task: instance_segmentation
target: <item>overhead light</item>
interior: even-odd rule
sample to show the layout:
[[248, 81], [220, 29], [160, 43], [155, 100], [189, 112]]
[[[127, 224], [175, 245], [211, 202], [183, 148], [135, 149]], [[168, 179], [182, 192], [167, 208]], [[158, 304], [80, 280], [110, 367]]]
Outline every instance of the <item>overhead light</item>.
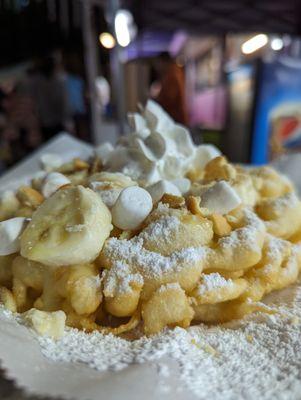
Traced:
[[268, 43], [268, 36], [265, 34], [259, 34], [255, 36], [243, 43], [241, 48], [243, 53], [246, 54], [250, 54], [256, 51], [264, 46]]
[[116, 13], [114, 25], [115, 29], [115, 33], [117, 41], [120, 46], [124, 47], [128, 46], [131, 41], [134, 37], [136, 33], [136, 26], [135, 26], [132, 14], [127, 10], [120, 9]]
[[102, 46], [108, 49], [112, 49], [115, 45], [116, 43], [114, 38], [113, 35], [108, 32], [104, 32], [99, 35], [99, 40]]
[[284, 45], [283, 40], [280, 38], [273, 38], [271, 41], [271, 47], [274, 51], [278, 51], [282, 49]]

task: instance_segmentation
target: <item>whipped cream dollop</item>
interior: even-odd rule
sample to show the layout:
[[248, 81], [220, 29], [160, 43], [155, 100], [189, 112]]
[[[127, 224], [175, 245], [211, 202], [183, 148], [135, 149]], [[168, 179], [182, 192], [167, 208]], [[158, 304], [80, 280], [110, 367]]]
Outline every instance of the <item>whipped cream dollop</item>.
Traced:
[[140, 114], [136, 113], [129, 114], [129, 123], [133, 132], [126, 136], [122, 137], [117, 145], [114, 149], [107, 142], [96, 149], [96, 154], [99, 154], [106, 169], [113, 172], [121, 172], [144, 185], [150, 185], [161, 180], [172, 180], [184, 177], [188, 170], [194, 168], [203, 168], [212, 159], [220, 155], [220, 151], [212, 145], [205, 145], [195, 146], [191, 138], [189, 131], [183, 126], [176, 123], [158, 104], [149, 99], [145, 108]]

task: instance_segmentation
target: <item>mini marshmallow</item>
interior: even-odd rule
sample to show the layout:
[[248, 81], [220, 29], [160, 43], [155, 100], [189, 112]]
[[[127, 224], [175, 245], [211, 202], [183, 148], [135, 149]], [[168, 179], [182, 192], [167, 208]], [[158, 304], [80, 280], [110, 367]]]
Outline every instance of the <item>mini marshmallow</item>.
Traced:
[[198, 146], [196, 152], [194, 162], [196, 168], [199, 168], [204, 169], [207, 163], [213, 159], [221, 155], [221, 152], [215, 146], [208, 144], [204, 144], [206, 145], [202, 145]]
[[70, 184], [71, 182], [66, 176], [60, 173], [56, 172], [51, 172], [53, 173], [48, 174], [45, 179], [42, 186], [42, 190], [41, 191], [45, 198], [49, 197], [54, 193], [61, 187], [67, 184]]
[[50, 153], [44, 153], [40, 158], [40, 160], [42, 164], [44, 170], [49, 172], [58, 168], [63, 165], [63, 160], [59, 155]]
[[166, 180], [161, 180], [152, 185], [147, 187], [146, 189], [150, 194], [154, 203], [157, 203], [162, 197], [165, 193], [177, 196], [181, 196], [181, 193], [177, 186], [171, 182]]
[[109, 142], [105, 142], [97, 147], [96, 146], [95, 152], [96, 156], [100, 158], [103, 164], [105, 165], [114, 149], [113, 145]]
[[0, 256], [3, 256], [16, 253], [16, 252], [20, 251], [20, 236], [25, 228], [28, 219], [23, 217], [17, 217], [11, 219], [0, 222]]
[[172, 185], [173, 184], [180, 190], [181, 194], [183, 194], [187, 193], [190, 189], [191, 185], [191, 181], [189, 179], [185, 178], [178, 178], [171, 181]]
[[137, 186], [131, 186], [133, 187], [128, 187], [122, 190], [117, 200], [112, 209], [112, 216], [113, 224], [119, 228], [125, 230], [133, 230], [139, 227], [140, 225], [149, 214], [152, 210], [153, 204], [151, 196], [146, 190]]
[[241, 204], [241, 200], [236, 192], [228, 183], [224, 181], [220, 181], [215, 184], [202, 194], [200, 206], [209, 209], [212, 213], [226, 214], [237, 207]]

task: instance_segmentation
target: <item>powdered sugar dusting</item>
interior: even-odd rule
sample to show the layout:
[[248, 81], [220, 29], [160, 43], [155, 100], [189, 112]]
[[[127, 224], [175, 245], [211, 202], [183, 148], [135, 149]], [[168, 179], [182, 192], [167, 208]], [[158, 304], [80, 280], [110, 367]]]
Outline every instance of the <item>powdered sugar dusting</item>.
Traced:
[[267, 256], [271, 259], [274, 260], [278, 259], [282, 254], [286, 246], [287, 248], [288, 244], [290, 247], [290, 242], [287, 241], [279, 238], [277, 238], [271, 235], [267, 235], [269, 241], [268, 244]]
[[101, 284], [101, 280], [99, 275], [94, 275], [96, 276], [90, 276], [85, 278], [83, 282], [83, 280], [81, 280], [80, 285], [84, 285], [89, 288], [93, 289], [97, 289], [100, 288]]
[[[57, 362], [83, 362], [100, 371], [113, 370], [120, 370], [134, 363], [154, 362], [156, 366], [160, 365], [160, 359], [168, 357], [180, 367], [180, 385], [193, 392], [200, 399], [230, 400], [235, 398], [258, 399], [298, 399], [301, 387], [301, 342], [300, 338], [301, 288], [296, 286], [275, 294], [281, 313], [269, 316], [262, 314], [220, 326], [210, 327], [205, 325], [193, 326], [186, 330], [178, 327], [153, 336], [149, 338], [144, 337], [135, 341], [130, 341], [120, 338], [95, 332], [88, 334], [72, 329], [68, 329], [65, 336], [56, 342], [48, 338], [39, 337], [39, 341], [44, 355]], [[169, 372], [165, 366], [158, 368], [159, 373], [163, 369], [162, 375], [168, 376]]]
[[155, 240], [165, 240], [169, 238], [172, 233], [177, 231], [180, 225], [180, 221], [177, 217], [173, 216], [163, 216], [156, 221], [150, 224], [139, 234], [139, 238], [141, 238], [144, 240], [150, 239]]
[[274, 200], [272, 206], [273, 210], [280, 216], [284, 211], [297, 205], [299, 201], [299, 200], [295, 192], [291, 192], [287, 194]]
[[132, 286], [133, 284], [140, 285], [142, 288], [143, 282], [143, 277], [138, 273], [132, 273], [130, 267], [126, 263], [118, 262], [109, 270], [105, 270], [103, 273], [104, 283], [104, 292], [106, 296], [110, 297], [119, 294], [127, 293], [131, 293], [133, 289]]
[[153, 277], [159, 277], [165, 273], [175, 271], [175, 272], [198, 262], [205, 258], [206, 250], [205, 248], [187, 248], [173, 253], [171, 256], [167, 257], [155, 252], [149, 251], [143, 248], [143, 238], [136, 237], [130, 240], [121, 240], [114, 238], [109, 239], [106, 243], [106, 247], [102, 250], [106, 257], [110, 258], [117, 259], [127, 264], [134, 266], [137, 271], [142, 271], [144, 276]]
[[218, 273], [213, 273], [209, 274], [203, 274], [202, 277], [202, 281], [200, 285], [198, 287], [198, 293], [199, 295], [203, 295], [208, 292], [224, 287], [229, 287], [233, 286], [233, 282], [232, 279], [226, 279], [223, 277]]
[[158, 292], [162, 293], [163, 292], [167, 291], [168, 290], [182, 290], [180, 285], [178, 284], [180, 283], [174, 282], [173, 283], [169, 283], [165, 285], [161, 285], [159, 289], [158, 288]]
[[260, 252], [261, 250], [258, 245], [257, 237], [259, 232], [265, 232], [265, 227], [263, 222], [257, 217], [255, 213], [245, 208], [244, 213], [245, 224], [244, 226], [233, 231], [229, 236], [223, 237], [219, 239], [219, 244], [222, 249], [227, 249], [239, 247], [244, 246], [242, 247], [250, 249], [256, 252]]

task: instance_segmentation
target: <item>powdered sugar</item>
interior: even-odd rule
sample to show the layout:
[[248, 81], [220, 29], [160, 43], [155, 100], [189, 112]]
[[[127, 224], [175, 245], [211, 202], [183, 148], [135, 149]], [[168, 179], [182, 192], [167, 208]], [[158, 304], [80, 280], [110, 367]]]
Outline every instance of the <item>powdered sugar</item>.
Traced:
[[299, 200], [295, 192], [291, 192], [281, 197], [276, 198], [273, 202], [271, 206], [276, 214], [280, 216], [288, 209], [294, 207], [298, 204]]
[[208, 292], [224, 287], [229, 287], [233, 286], [233, 282], [232, 279], [226, 279], [223, 277], [218, 273], [212, 273], [210, 274], [203, 274], [201, 283], [198, 287], [198, 293], [200, 296]]
[[[83, 362], [100, 371], [113, 370], [121, 370], [131, 364], [154, 362], [156, 366], [160, 365], [162, 357], [169, 358], [179, 366], [180, 374], [179, 386], [183, 386], [194, 393], [199, 399], [209, 399], [224, 400], [237, 398], [254, 399], [297, 399], [301, 389], [301, 367], [300, 312], [301, 288], [296, 286], [276, 294], [280, 314], [270, 316], [262, 314], [222, 326], [210, 327], [203, 325], [195, 326], [185, 330], [179, 327], [148, 338], [143, 337], [133, 342], [109, 335], [103, 335], [97, 332], [89, 334], [72, 329], [68, 329], [65, 336], [56, 342], [48, 338], [39, 337], [39, 341], [44, 355], [57, 362]], [[173, 372], [164, 365], [158, 368], [158, 374], [166, 376]]]
[[161, 293], [167, 290], [182, 290], [180, 285], [178, 284], [180, 283], [174, 282], [173, 283], [169, 283], [165, 285], [161, 285], [159, 289], [158, 288], [158, 292], [162, 292]]
[[148, 240], [149, 238], [152, 240], [167, 240], [171, 235], [173, 233], [177, 231], [180, 225], [180, 221], [177, 217], [173, 216], [164, 216], [151, 223], [139, 234], [139, 238], [141, 238], [144, 240]]
[[157, 370], [160, 377], [169, 377], [170, 375], [170, 371], [167, 365], [165, 364], [158, 363], [157, 366]]
[[132, 285], [134, 284], [138, 285], [142, 287], [143, 283], [143, 277], [138, 273], [132, 273], [130, 267], [126, 263], [120, 262], [115, 263], [112, 268], [103, 272], [104, 286], [104, 291], [105, 295], [109, 297], [117, 295], [117, 294], [130, 293], [132, 292]]
[[267, 255], [269, 259], [276, 260], [280, 257], [290, 243], [282, 239], [278, 238], [275, 237], [271, 235], [267, 235], [269, 241], [268, 244]]
[[[178, 229], [180, 222], [176, 216], [164, 216], [152, 223], [139, 235], [129, 240], [122, 240], [115, 238], [110, 238], [106, 243], [101, 253], [105, 259], [110, 260], [111, 266], [118, 260], [132, 267], [134, 271], [139, 272], [145, 277], [154, 278], [160, 277], [164, 274], [172, 272], [178, 272], [185, 268], [189, 268], [215, 254], [215, 250], [207, 247], [190, 247], [174, 252], [169, 256], [163, 256], [162, 254], [148, 250], [144, 248], [144, 241], [150, 238], [158, 237], [158, 240], [164, 240], [165, 235], [168, 239], [172, 232]], [[224, 237], [219, 239], [218, 244], [222, 250], [229, 251], [233, 251], [237, 248], [242, 248], [249, 249], [253, 252], [261, 253], [261, 244], [257, 241], [258, 233], [265, 232], [265, 227], [262, 221], [251, 211], [246, 209], [244, 212], [245, 227], [239, 228], [232, 232], [230, 236]]]
[[221, 248], [225, 250], [229, 249], [233, 249], [237, 247], [242, 247], [251, 250], [255, 252], [260, 252], [261, 250], [258, 245], [257, 237], [260, 232], [265, 233], [265, 228], [264, 223], [257, 217], [255, 213], [248, 209], [244, 209], [244, 226], [235, 230], [228, 236], [220, 238], [218, 242]]
[[[285, 240], [278, 238], [274, 237], [271, 235], [267, 235], [267, 241], [264, 246], [264, 266], [257, 270], [257, 275], [264, 274], [262, 275], [267, 275], [271, 274], [275, 270], [277, 270], [286, 259], [289, 254], [291, 250], [291, 243]], [[285, 271], [290, 271], [290, 268], [286, 268], [292, 265], [288, 265], [285, 269], [282, 270], [282, 274]], [[293, 246], [292, 251], [296, 251], [293, 249], [298, 246]], [[295, 257], [292, 258], [295, 260]]]
[[150, 251], [143, 248], [143, 238], [136, 237], [130, 240], [121, 240], [114, 238], [108, 240], [103, 251], [106, 257], [116, 259], [133, 266], [139, 271], [143, 272], [143, 276], [154, 277], [160, 277], [162, 274], [174, 271], [178, 271], [186, 267], [188, 267], [204, 259], [206, 252], [205, 248], [188, 248], [175, 252], [169, 257], [162, 256], [161, 254]]
[[96, 276], [91, 276], [87, 277], [83, 280], [80, 281], [80, 285], [83, 285], [89, 288], [95, 289], [100, 288], [101, 284], [101, 280], [99, 275], [94, 275]]

